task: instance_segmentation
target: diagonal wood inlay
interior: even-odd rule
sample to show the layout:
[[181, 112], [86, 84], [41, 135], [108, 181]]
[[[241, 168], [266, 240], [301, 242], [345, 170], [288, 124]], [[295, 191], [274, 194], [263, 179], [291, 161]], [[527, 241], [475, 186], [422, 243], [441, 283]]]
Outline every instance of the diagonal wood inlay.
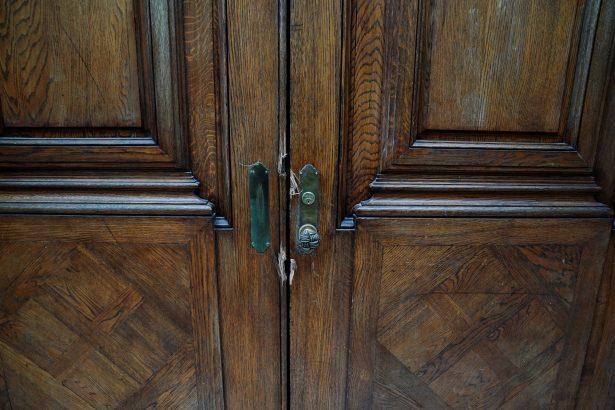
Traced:
[[459, 407], [545, 407], [551, 400], [558, 367], [561, 357], [580, 260], [580, 248], [573, 246], [508, 246], [504, 245], [470, 246], [394, 246], [383, 247], [377, 335], [376, 369], [374, 383], [374, 403], [383, 408], [422, 408], [428, 403], [434, 408]]
[[1, 275], [0, 357], [2, 362], [4, 390], [17, 408], [56, 407], [79, 408], [104, 408], [133, 405], [138, 407], [157, 406], [192, 407], [197, 404], [196, 364], [190, 308], [190, 256], [186, 245], [49, 242], [37, 246], [0, 243], [3, 249], [12, 251], [9, 255], [3, 253], [1, 262], [9, 271]]
[[375, 407], [382, 408], [445, 408], [449, 407], [428, 385], [415, 375], [384, 346], [378, 342], [377, 349], [377, 360], [378, 366], [376, 370], [375, 380], [374, 403]]

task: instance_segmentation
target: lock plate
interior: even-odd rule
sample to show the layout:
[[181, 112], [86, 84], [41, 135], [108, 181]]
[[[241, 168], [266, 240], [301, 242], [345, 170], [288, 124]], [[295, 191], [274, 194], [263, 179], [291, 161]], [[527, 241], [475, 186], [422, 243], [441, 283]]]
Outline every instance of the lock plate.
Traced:
[[268, 185], [269, 171], [262, 163], [258, 162], [249, 166], [249, 187], [250, 209], [251, 241], [251, 245], [257, 252], [262, 253], [270, 246], [269, 213], [269, 189]]
[[300, 253], [311, 253], [318, 245], [318, 243], [313, 244], [316, 246], [310, 248], [301, 246], [302, 240], [302, 228], [309, 227], [313, 228], [317, 238], [319, 199], [319, 171], [311, 164], [307, 164], [299, 171], [299, 179], [300, 195], [298, 219], [297, 244], [297, 248]]

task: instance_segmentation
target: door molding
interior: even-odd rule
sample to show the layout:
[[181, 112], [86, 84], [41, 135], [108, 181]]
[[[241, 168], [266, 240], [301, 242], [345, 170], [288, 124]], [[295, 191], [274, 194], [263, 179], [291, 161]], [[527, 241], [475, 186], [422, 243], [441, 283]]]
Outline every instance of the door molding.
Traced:
[[[457, 195], [470, 194], [494, 199], [487, 207], [497, 213], [497, 203], [524, 194], [531, 201], [546, 201], [545, 193], [559, 201], [557, 209], [567, 208], [561, 215], [599, 215], [601, 206], [587, 203], [598, 188], [591, 174], [598, 134], [592, 131], [598, 128], [601, 117], [590, 113], [602, 111], [604, 95], [587, 84], [606, 84], [608, 60], [602, 54], [605, 38], [594, 39], [602, 4], [600, 0], [575, 3], [568, 12], [569, 48], [565, 66], [554, 74], [562, 84], [562, 102], [557, 130], [519, 125], [513, 132], [504, 129], [487, 131], [453, 126], [444, 131], [431, 127], [426, 120], [429, 89], [439, 85], [430, 80], [432, 54], [443, 40], [436, 44], [431, 26], [441, 19], [424, 0], [346, 0], [348, 21], [343, 40], [345, 47], [342, 93], [345, 102], [342, 111], [342, 150], [340, 156], [338, 224], [353, 214], [390, 215], [393, 209], [405, 206], [414, 211], [427, 204], [423, 202], [393, 204], [394, 199], [441, 189], [455, 208]], [[505, 207], [513, 207], [522, 214], [526, 205], [510, 200]], [[452, 207], [443, 208], [436, 204], [441, 212], [455, 211]], [[488, 215], [488, 210], [467, 214]], [[385, 196], [390, 206], [384, 210]], [[578, 203], [570, 204], [571, 194]], [[430, 119], [433, 123], [445, 121]]]

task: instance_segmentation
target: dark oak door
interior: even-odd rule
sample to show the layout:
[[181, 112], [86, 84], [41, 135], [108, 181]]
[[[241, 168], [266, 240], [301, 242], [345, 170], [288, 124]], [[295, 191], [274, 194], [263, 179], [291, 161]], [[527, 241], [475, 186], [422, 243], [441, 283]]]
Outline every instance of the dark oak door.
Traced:
[[[290, 246], [296, 268], [290, 290], [290, 406], [296, 408], [571, 408], [580, 403], [581, 382], [611, 223], [609, 208], [593, 199], [598, 187], [591, 174], [600, 137], [602, 102], [608, 76], [612, 4], [598, 1], [538, 1], [354, 0], [336, 1], [290, 2], [290, 166], [296, 172], [309, 162], [320, 171], [319, 225], [320, 245], [312, 255], [302, 255]], [[299, 195], [291, 200], [292, 223], [301, 209]], [[297, 226], [291, 225], [291, 242], [296, 245]], [[584, 404], [590, 408], [602, 399], [595, 397]]]
[[[614, 322], [615, 301], [607, 308], [615, 242], [611, 241], [610, 268], [602, 273], [612, 220], [613, 191], [613, 41], [615, 2], [606, 0], [130, 0], [1, 0], [0, 11], [0, 406], [4, 408], [470, 408], [608, 408]], [[257, 162], [268, 170], [266, 193], [251, 204], [250, 171]], [[318, 170], [311, 197], [300, 172], [309, 163]], [[267, 237], [263, 250], [251, 244]]]
[[[0, 408], [279, 408], [282, 400], [281, 319], [281, 289], [276, 256], [280, 248], [277, 177], [279, 120], [278, 3], [270, 0], [256, 9], [252, 1], [177, 0], [5, 0], [0, 2], [0, 325]], [[270, 247], [258, 254], [250, 245], [248, 170], [244, 165], [259, 161], [271, 170], [269, 192]]]

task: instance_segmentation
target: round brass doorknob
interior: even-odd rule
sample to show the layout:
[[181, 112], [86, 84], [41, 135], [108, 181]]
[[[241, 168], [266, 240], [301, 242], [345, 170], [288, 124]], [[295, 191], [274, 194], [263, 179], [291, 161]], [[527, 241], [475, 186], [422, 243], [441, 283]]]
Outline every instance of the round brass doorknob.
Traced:
[[320, 242], [320, 237], [315, 226], [310, 224], [305, 224], [300, 227], [298, 232], [297, 241], [297, 249], [299, 253], [306, 254], [310, 254], [319, 246]]

